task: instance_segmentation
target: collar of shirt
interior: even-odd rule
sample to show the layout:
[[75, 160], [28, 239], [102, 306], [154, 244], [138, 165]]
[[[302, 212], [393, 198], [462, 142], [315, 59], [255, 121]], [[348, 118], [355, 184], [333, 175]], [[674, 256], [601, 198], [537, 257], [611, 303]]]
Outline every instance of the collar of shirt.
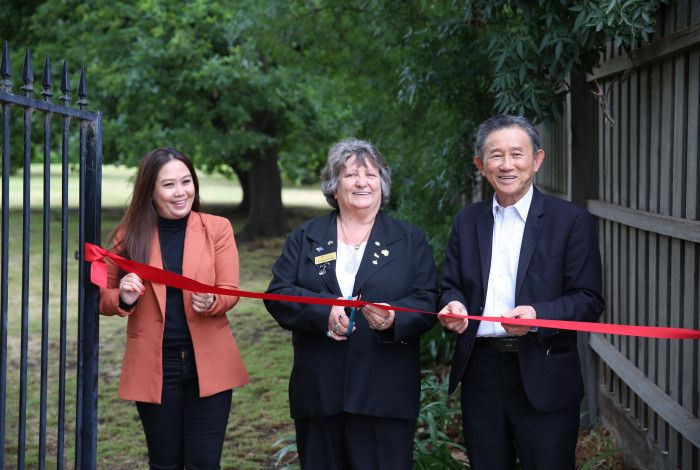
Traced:
[[[520, 217], [524, 223], [526, 222], [528, 213], [530, 208], [534, 192], [533, 185], [530, 185], [528, 192], [519, 200], [513, 206]], [[498, 213], [499, 209], [504, 210], [506, 209], [497, 202], [497, 200], [495, 193], [492, 199], [492, 208], [494, 219], [495, 219]]]

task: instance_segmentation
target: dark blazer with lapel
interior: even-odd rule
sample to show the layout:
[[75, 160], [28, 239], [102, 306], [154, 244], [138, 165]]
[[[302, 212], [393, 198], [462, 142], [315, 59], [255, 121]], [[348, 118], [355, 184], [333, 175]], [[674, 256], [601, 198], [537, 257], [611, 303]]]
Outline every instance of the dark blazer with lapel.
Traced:
[[[356, 317], [356, 328], [347, 341], [335, 341], [327, 337], [329, 306], [296, 303], [265, 301], [267, 309], [282, 327], [291, 331], [294, 350], [294, 363], [289, 386], [291, 414], [293, 418], [326, 416], [346, 412], [373, 416], [412, 419], [417, 417], [420, 397], [419, 336], [434, 325], [435, 316], [411, 312], [396, 312], [394, 328], [382, 332], [372, 331], [360, 311]], [[424, 235], [412, 225], [392, 218], [380, 211], [375, 220], [354, 284], [353, 295], [361, 293], [364, 300], [434, 312], [437, 300], [435, 267], [430, 248]], [[335, 260], [316, 265], [316, 257], [337, 251], [336, 211], [325, 216], [308, 221], [296, 229], [286, 240], [281, 255], [272, 268], [274, 275], [267, 292], [279, 294], [336, 298], [342, 296], [335, 274]]]
[[[515, 305], [533, 305], [538, 318], [595, 322], [605, 308], [601, 294], [601, 264], [595, 224], [591, 215], [585, 210], [569, 202], [543, 194], [535, 188], [524, 231], [516, 281]], [[535, 333], [530, 333], [518, 339], [518, 351], [524, 389], [534, 409], [545, 412], [578, 406], [583, 395], [583, 388], [575, 332], [562, 330], [540, 329]], [[490, 199], [463, 208], [456, 217], [448, 244], [443, 272], [441, 305], [457, 300], [463, 303], [471, 315], [482, 315], [484, 307], [490, 269], [493, 226], [492, 199]], [[454, 391], [466, 368], [480, 321], [472, 321], [465, 332], [458, 336], [450, 378], [450, 392]]]

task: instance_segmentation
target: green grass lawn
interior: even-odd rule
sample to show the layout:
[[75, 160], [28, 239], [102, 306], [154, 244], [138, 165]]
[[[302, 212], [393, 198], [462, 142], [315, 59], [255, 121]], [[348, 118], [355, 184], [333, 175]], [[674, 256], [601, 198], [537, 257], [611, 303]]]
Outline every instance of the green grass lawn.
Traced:
[[[102, 172], [102, 202], [104, 207], [115, 207], [122, 208], [127, 203], [133, 187], [133, 179], [136, 169], [122, 166], [104, 165]], [[221, 205], [236, 205], [242, 200], [242, 190], [236, 181], [219, 174], [208, 175], [198, 171], [200, 182], [200, 196], [204, 204]], [[327, 207], [318, 185], [306, 187], [287, 187], [282, 191], [283, 202], [286, 207]], [[43, 201], [43, 166], [39, 164], [32, 164], [30, 173], [31, 181], [30, 199], [32, 207], [40, 208]], [[51, 164], [50, 193], [51, 207], [60, 207], [61, 199], [61, 165]], [[23, 181], [21, 172], [11, 177], [9, 188], [10, 207], [14, 209], [21, 208], [23, 199]], [[77, 168], [70, 171], [68, 192], [70, 205], [76, 207], [78, 203], [79, 187], [79, 176]]]
[[[293, 425], [289, 416], [287, 382], [292, 362], [290, 334], [280, 328], [266, 311], [261, 301], [244, 299], [227, 315], [251, 377], [251, 383], [235, 391], [222, 460], [222, 468], [239, 469], [273, 468], [276, 449], [272, 446], [279, 438], [293, 433]], [[8, 327], [6, 423], [4, 444], [6, 468], [15, 468], [17, 460], [21, 339], [24, 323], [27, 331], [27, 396], [26, 467], [35, 469], [38, 464], [42, 314], [42, 265], [41, 168], [33, 166], [28, 268], [30, 285], [26, 297], [26, 309], [22, 309], [22, 174], [13, 176], [10, 183], [11, 207], [9, 230], [10, 246], [8, 298]], [[147, 453], [141, 425], [134, 404], [117, 399], [117, 389], [125, 340], [126, 320], [118, 317], [100, 317], [100, 346], [98, 419], [98, 469], [147, 469]], [[57, 438], [60, 301], [60, 213], [52, 212], [51, 218], [48, 295], [48, 321], [47, 468], [55, 467]], [[66, 469], [73, 466], [75, 414], [78, 263], [71, 256], [77, 248], [78, 216], [73, 209], [69, 216], [67, 312], [67, 352], [65, 454]], [[279, 253], [283, 238], [248, 243], [240, 246], [241, 289], [259, 291], [266, 289], [271, 276], [270, 267]], [[103, 193], [102, 239], [105, 240], [118, 221], [130, 193], [133, 170], [106, 166], [103, 171]], [[318, 188], [285, 188], [283, 195], [291, 225], [326, 211], [324, 200]], [[202, 199], [227, 215], [241, 196], [239, 185], [221, 176], [200, 174]], [[53, 170], [51, 195], [53, 208], [60, 204], [60, 167]], [[70, 201], [77, 201], [77, 174], [71, 174]], [[231, 219], [235, 232], [245, 225], [244, 219]]]

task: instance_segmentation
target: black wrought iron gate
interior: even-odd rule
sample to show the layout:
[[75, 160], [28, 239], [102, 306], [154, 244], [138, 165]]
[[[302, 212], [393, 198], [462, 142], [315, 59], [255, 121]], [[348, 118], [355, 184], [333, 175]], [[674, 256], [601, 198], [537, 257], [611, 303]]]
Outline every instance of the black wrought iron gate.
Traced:
[[[58, 103], [54, 102], [53, 81], [50, 61], [45, 59], [40, 93], [35, 93], [31, 57], [27, 50], [21, 77], [21, 85], [13, 85], [8, 46], [5, 42], [0, 65], [0, 103], [2, 118], [2, 222], [0, 281], [0, 468], [64, 468], [73, 459], [76, 470], [96, 468], [98, 341], [97, 289], [89, 282], [89, 272], [83, 257], [83, 242], [100, 243], [101, 201], [102, 113], [87, 110], [87, 85], [84, 67], [81, 72], [76, 107], [72, 107], [70, 77], [64, 61]], [[37, 129], [43, 129], [39, 146], [32, 138]], [[77, 202], [70, 199], [74, 197], [77, 177]], [[77, 163], [68, 158], [78, 153]], [[42, 198], [32, 198], [38, 192]], [[74, 222], [77, 211], [77, 230]]]

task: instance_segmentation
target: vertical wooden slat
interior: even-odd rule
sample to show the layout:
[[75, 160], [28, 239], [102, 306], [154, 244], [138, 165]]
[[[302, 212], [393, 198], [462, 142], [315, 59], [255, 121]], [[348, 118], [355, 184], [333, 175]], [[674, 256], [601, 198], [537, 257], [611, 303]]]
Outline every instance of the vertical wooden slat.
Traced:
[[[693, 398], [692, 409], [695, 416], [700, 416], [700, 345], [696, 340], [693, 344], [692, 358], [694, 366], [692, 369], [693, 385]], [[691, 319], [694, 329], [700, 329], [700, 289], [695, 289], [694, 298], [694, 313]], [[700, 266], [700, 248], [695, 244], [695, 259], [694, 266], [697, 268], [693, 271], [694, 277], [694, 286], [700, 285], [700, 269], [696, 269]], [[692, 453], [693, 457], [692, 463], [695, 469], [700, 467], [700, 449], [694, 448]]]
[[675, 25], [674, 32], [682, 29], [690, 25], [689, 21], [689, 10], [690, 12], [689, 4], [689, 0], [676, 0], [675, 4], [673, 8], [675, 15]]
[[[687, 95], [686, 120], [687, 124], [686, 141], [686, 174], [685, 217], [696, 220], [700, 217], [698, 184], [700, 180], [698, 162], [700, 151], [698, 141], [700, 134], [700, 99], [700, 51], [694, 51], [688, 54], [687, 81]], [[696, 329], [700, 329], [700, 275], [700, 250], [697, 244], [686, 243], [685, 249], [684, 318], [684, 326]], [[685, 371], [681, 394], [681, 403], [696, 415], [700, 415], [700, 346], [697, 341], [691, 342], [682, 343], [681, 353]], [[683, 462], [690, 468], [700, 468], [700, 449], [685, 443], [682, 454]], [[700, 1], [694, 1], [690, 16], [693, 22], [700, 21]], [[685, 364], [691, 364], [686, 369]]]
[[[658, 212], [659, 198], [659, 179], [660, 141], [661, 92], [661, 67], [659, 63], [651, 66], [650, 86], [651, 106], [649, 120], [650, 133], [648, 170], [649, 180], [648, 207], [649, 212]], [[657, 301], [658, 283], [658, 269], [657, 244], [658, 238], [655, 234], [649, 233], [649, 259], [650, 263], [648, 273], [649, 279], [648, 292], [649, 296], [648, 305], [649, 324], [658, 325], [658, 305]], [[658, 354], [656, 341], [648, 341], [648, 366], [647, 375], [652, 381], [656, 382], [658, 378]], [[657, 441], [659, 437], [658, 432], [656, 415], [649, 410], [650, 422], [649, 428], [650, 436]]]
[[[686, 120], [687, 112], [687, 106], [686, 59], [684, 54], [674, 58], [673, 105], [672, 170], [671, 175], [671, 215], [678, 217], [683, 217], [685, 213], [686, 173], [686, 140], [687, 124]], [[682, 315], [686, 310], [682, 302], [683, 288], [683, 273], [684, 267], [683, 244], [679, 239], [673, 239], [671, 245], [671, 292], [670, 321], [672, 326], [682, 326]], [[670, 396], [681, 403], [681, 386], [683, 365], [681, 361], [681, 353], [682, 343], [674, 340], [670, 345], [669, 377]], [[674, 431], [671, 435], [669, 448], [672, 460], [683, 462], [682, 447], [682, 438]], [[678, 4], [677, 9], [688, 7]]]
[[[631, 324], [642, 324], [642, 320], [639, 318], [640, 310], [640, 306], [638, 302], [638, 292], [640, 288], [638, 276], [639, 274], [637, 263], [638, 244], [639, 230], [630, 227], [629, 240], [628, 272], [630, 273], [629, 285], [630, 289], [629, 298], [629, 303], [630, 313], [629, 318]], [[637, 338], [629, 338], [629, 358], [632, 364], [639, 368], [639, 348]], [[639, 421], [638, 401], [636, 394], [631, 392], [629, 399], [629, 406], [632, 417]]]
[[639, 139], [644, 135], [639, 132], [640, 95], [639, 82], [640, 72], [636, 71], [631, 73], [629, 80], [630, 91], [629, 100], [629, 142], [628, 146], [629, 152], [629, 164], [628, 168], [629, 178], [629, 207], [635, 209], [639, 209], [639, 191], [641, 191], [640, 170], [641, 157], [640, 154], [640, 144]]
[[[650, 177], [650, 169], [652, 142], [651, 144], [652, 112], [651, 87], [652, 83], [650, 70], [646, 68], [639, 72], [639, 134], [641, 138], [639, 142], [639, 157], [638, 168], [639, 173], [638, 206], [639, 210], [649, 210], [650, 204], [649, 196], [651, 184]], [[643, 288], [638, 294], [638, 305], [640, 305], [640, 318], [646, 325], [651, 325], [651, 307], [650, 300], [647, 295], [651, 287], [650, 283], [649, 246], [650, 242], [648, 233], [640, 231], [639, 236], [640, 266], [639, 281]], [[648, 375], [650, 369], [650, 339], [638, 339], [640, 364], [642, 370]], [[650, 428], [651, 424], [646, 405], [640, 399], [638, 412], [642, 420], [643, 427]]]
[[[687, 178], [686, 182], [687, 188], [685, 205], [686, 207], [686, 217], [697, 220], [700, 218], [700, 193], [697, 186], [700, 182], [700, 165], [697, 164], [700, 157], [700, 147], [699, 143], [700, 129], [700, 94], [700, 51], [695, 51], [688, 55], [688, 101], [689, 105], [687, 109], [687, 141], [686, 145], [687, 163]], [[700, 1], [697, 1], [698, 7], [700, 10]]]
[[[611, 308], [611, 315], [614, 323], [619, 323], [619, 310], [615, 306], [618, 300], [615, 290], [617, 283], [618, 252], [616, 251], [617, 239], [616, 237], [617, 225], [614, 221], [608, 224], [608, 234], [610, 241], [610, 258], [611, 262], [610, 267], [610, 292], [609, 296]], [[611, 369], [611, 379], [613, 394], [619, 403], [619, 394], [621, 383], [619, 376]], [[613, 345], [617, 347], [618, 336], [612, 335], [610, 340]]]
[[[669, 265], [670, 259], [670, 239], [666, 236], [659, 236], [658, 269], [658, 280], [657, 284], [658, 296], [658, 324], [666, 326], [670, 324], [669, 300], [669, 284], [670, 278], [669, 273], [670, 269]], [[658, 366], [656, 383], [659, 387], [667, 393], [669, 393], [669, 362], [670, 358], [669, 353], [669, 346], [670, 340], [659, 340], [657, 344], [658, 352], [656, 359]], [[662, 438], [663, 445], [662, 449], [669, 450], [668, 436], [664, 425], [664, 430]]]
[[[670, 188], [670, 174], [672, 155], [671, 151], [673, 127], [672, 116], [673, 95], [672, 91], [673, 69], [671, 60], [664, 60], [661, 65], [661, 72], [662, 80], [660, 84], [661, 100], [661, 112], [659, 147], [658, 204], [657, 213], [670, 214], [670, 192], [666, 188]], [[659, 236], [658, 281], [656, 287], [658, 294], [658, 300], [657, 304], [659, 325], [669, 325], [670, 315], [668, 306], [669, 298], [668, 293], [670, 242], [667, 236]], [[657, 344], [657, 371], [656, 384], [668, 394], [669, 388], [669, 340], [659, 340]], [[662, 451], [669, 452], [669, 439], [668, 426], [659, 416], [658, 422], [657, 441]]]
[[[670, 215], [672, 206], [672, 192], [666, 188], [672, 188], [671, 173], [673, 158], [674, 109], [674, 79], [675, 71], [673, 58], [662, 61], [662, 105], [660, 150], [659, 213]], [[660, 240], [659, 279], [658, 287], [659, 291], [659, 320], [662, 325], [669, 325], [671, 321], [670, 296], [671, 248], [671, 240], [664, 235]], [[658, 342], [659, 352], [658, 356], [659, 362], [658, 386], [663, 390], [670, 394], [670, 374], [673, 366], [670, 362], [670, 340], [663, 340]], [[670, 441], [670, 435], [668, 426], [664, 424], [663, 431], [663, 449], [671, 452], [675, 452]]]
[[670, 215], [671, 205], [671, 193], [675, 191], [667, 190], [671, 187], [671, 164], [673, 157], [672, 153], [673, 135], [673, 107], [674, 101], [673, 88], [674, 72], [673, 59], [663, 60], [662, 73], [662, 80], [660, 90], [662, 95], [661, 110], [661, 130], [659, 146], [660, 151], [659, 156], [660, 162], [659, 185], [659, 201], [658, 212], [666, 215]]
[[[670, 247], [671, 255], [667, 261], [670, 265], [670, 283], [668, 288], [670, 292], [669, 326], [680, 327], [682, 322], [681, 315], [684, 310], [682, 302], [682, 270], [684, 269], [683, 258], [681, 247], [681, 241], [677, 239], [671, 239]], [[683, 365], [680, 360], [680, 349], [681, 345], [680, 341], [669, 341], [669, 360], [667, 365], [669, 385], [669, 395], [675, 400], [680, 403], [680, 397], [681, 377], [683, 373]], [[680, 445], [678, 432], [674, 432], [670, 434], [669, 449], [671, 458], [676, 461], [680, 460], [678, 453]]]
[[674, 80], [673, 127], [673, 134], [672, 141], [673, 151], [672, 168], [671, 195], [672, 200], [671, 215], [681, 217], [685, 217], [685, 195], [688, 189], [686, 182], [687, 130], [688, 85], [686, 81], [687, 71], [687, 64], [685, 55], [681, 55], [674, 60]]
[[652, 212], [658, 212], [659, 208], [659, 184], [660, 160], [662, 157], [660, 153], [660, 118], [662, 111], [662, 105], [660, 101], [661, 95], [661, 66], [658, 64], [654, 64], [651, 69], [651, 81], [650, 85], [651, 99], [650, 122], [649, 182], [649, 192], [648, 196], [649, 200], [648, 210]]
[[690, 5], [689, 24], [694, 24], [698, 22], [700, 22], [700, 2], [696, 1], [692, 1], [691, 0]]
[[[606, 220], [604, 224], [605, 232], [605, 252], [606, 266], [605, 289], [607, 293], [606, 297], [608, 300], [608, 308], [607, 313], [608, 321], [616, 323], [616, 312], [613, 306], [614, 300], [613, 294], [614, 284], [614, 277], [615, 273], [614, 269], [615, 259], [613, 248], [613, 243], [612, 230], [613, 222]], [[612, 371], [609, 371], [610, 375], [609, 389], [611, 393], [616, 389], [615, 376]], [[614, 340], [614, 335], [608, 335], [608, 340], [612, 343]], [[605, 154], [609, 157], [609, 153]], [[609, 179], [609, 172], [607, 177]]]
[[[605, 134], [605, 117], [603, 111], [600, 106], [596, 108], [597, 141], [597, 153], [598, 157], [597, 162], [598, 168], [597, 172], [599, 176], [597, 187], [597, 197], [601, 200], [605, 200], [604, 190]], [[603, 268], [603, 294], [606, 299], [608, 298], [607, 281], [608, 249], [606, 235], [606, 229], [607, 221], [601, 219], [598, 224], [598, 237], [601, 248], [601, 260]], [[602, 382], [603, 388], [606, 392], [610, 391], [610, 383], [609, 368], [600, 360], [599, 376]], [[606, 309], [603, 315], [606, 321], [610, 321], [609, 308]], [[605, 338], [609, 338], [608, 334]]]
[[[684, 309], [684, 314], [681, 318], [681, 325], [686, 328], [696, 328], [694, 318], [698, 316], [698, 306], [695, 302], [694, 293], [697, 288], [696, 279], [696, 272], [698, 268], [695, 263], [696, 253], [696, 247], [694, 243], [684, 242], [684, 272], [682, 302]], [[694, 362], [693, 350], [695, 341], [682, 341], [680, 345], [680, 367], [681, 371], [680, 396], [679, 403], [687, 409], [697, 415], [697, 410], [693, 410], [693, 398], [697, 390], [697, 370], [700, 364]], [[692, 464], [692, 457], [693, 445], [683, 444], [682, 459], [684, 463]]]
[[[648, 233], [649, 247], [648, 253], [649, 259], [649, 267], [647, 272], [648, 278], [648, 317], [649, 325], [658, 325], [658, 314], [657, 293], [658, 285], [657, 281], [658, 277], [657, 266], [657, 241], [658, 237], [654, 234]], [[658, 359], [656, 347], [656, 340], [648, 340], [647, 371], [647, 375], [649, 379], [655, 382], [657, 381], [657, 363]], [[649, 428], [651, 437], [657, 439], [656, 416], [649, 410], [650, 418]]]
[[[601, 166], [599, 173], [600, 177], [600, 193], [603, 200], [609, 203], [609, 181], [611, 177], [610, 164], [611, 128], [610, 123], [606, 119], [605, 113], [601, 110], [599, 120], [601, 140], [600, 158]], [[604, 277], [604, 289], [607, 293], [608, 305], [612, 300], [610, 294], [612, 290], [611, 285], [612, 280], [611, 267], [613, 261], [611, 257], [611, 232], [610, 230], [611, 222], [607, 220], [602, 223], [603, 229], [603, 247], [605, 268], [606, 273]], [[613, 385], [611, 370], [606, 371], [608, 378], [608, 391], [613, 392]], [[614, 323], [614, 311], [608, 306], [606, 313], [607, 320]], [[602, 82], [602, 86], [606, 93], [609, 93], [609, 85]], [[608, 57], [611, 49], [608, 46]], [[612, 338], [609, 334], [607, 339], [612, 340]], [[611, 101], [608, 95], [608, 103]]]
[[[609, 126], [610, 132], [610, 144], [607, 157], [608, 165], [608, 171], [606, 179], [606, 186], [607, 200], [616, 205], [619, 201], [619, 151], [620, 143], [619, 139], [620, 119], [620, 98], [619, 81], [615, 80], [609, 84], [610, 94], [609, 100], [610, 106], [610, 114], [615, 121], [614, 125]], [[620, 317], [619, 262], [620, 257], [619, 248], [619, 224], [611, 223], [611, 244], [610, 248], [611, 270], [611, 278], [609, 302], [614, 324], [622, 321]], [[611, 339], [612, 344], [619, 350], [620, 344], [620, 336], [614, 335]], [[619, 394], [620, 390], [619, 383], [616, 383], [616, 399], [620, 399]]]
[[663, 27], [663, 36], [667, 36], [671, 34], [675, 31], [675, 13], [673, 9], [662, 9], [665, 11]]
[[[617, 148], [617, 159], [619, 168], [618, 187], [616, 191], [619, 195], [617, 199], [619, 206], [629, 207], [628, 181], [629, 177], [628, 169], [629, 149], [629, 110], [630, 92], [629, 81], [620, 82], [618, 127], [619, 137], [619, 144]], [[620, 232], [619, 237], [620, 241], [619, 250], [619, 283], [618, 292], [619, 300], [620, 324], [630, 324], [629, 291], [629, 271], [628, 267], [629, 251], [629, 230], [627, 226], [618, 224]], [[624, 356], [629, 358], [629, 337], [619, 336], [619, 349]], [[629, 388], [625, 385], [621, 390], [621, 404], [623, 408], [629, 410], [630, 404]]]
[[[598, 189], [597, 193], [599, 199], [607, 202], [605, 198], [604, 186], [605, 168], [604, 164], [606, 155], [605, 152], [605, 128], [606, 126], [604, 113], [602, 111], [599, 106], [597, 111], [598, 143], [598, 176], [599, 174], [598, 183]], [[603, 240], [602, 235], [599, 240]]]
[[651, 123], [652, 101], [650, 98], [650, 91], [651, 83], [649, 69], [640, 71], [639, 98], [639, 134], [641, 138], [639, 142], [639, 156], [638, 169], [639, 173], [638, 206], [639, 210], [648, 210], [650, 206], [649, 204], [650, 184], [649, 172], [650, 168], [651, 136]]
[[[639, 139], [641, 135], [639, 131], [639, 72], [635, 71], [630, 74], [629, 81], [629, 140], [628, 149], [629, 199], [629, 208], [638, 209], [638, 191], [640, 190], [639, 169], [640, 158], [639, 153]], [[640, 289], [637, 278], [638, 271], [637, 264], [637, 251], [638, 229], [630, 229], [629, 237], [630, 245], [628, 249], [629, 297], [629, 312], [628, 316], [630, 324], [641, 324], [639, 316], [638, 293]], [[639, 367], [638, 348], [638, 337], [627, 338], [628, 344], [628, 357], [635, 366]], [[631, 393], [629, 407], [634, 418], [639, 419], [638, 401], [636, 395]]]
[[[638, 265], [640, 269], [639, 276], [639, 282], [642, 288], [638, 294], [638, 304], [640, 307], [641, 318], [644, 324], [651, 325], [649, 321], [650, 317], [649, 297], [648, 294], [650, 288], [649, 281], [649, 235], [647, 232], [640, 230], [638, 246], [639, 252], [639, 261]], [[649, 351], [649, 346], [650, 340], [642, 337], [639, 341], [640, 351], [638, 354], [640, 361], [640, 368], [648, 377], [650, 368]], [[640, 399], [638, 412], [641, 418], [643, 427], [649, 429], [650, 423], [646, 404]]]

